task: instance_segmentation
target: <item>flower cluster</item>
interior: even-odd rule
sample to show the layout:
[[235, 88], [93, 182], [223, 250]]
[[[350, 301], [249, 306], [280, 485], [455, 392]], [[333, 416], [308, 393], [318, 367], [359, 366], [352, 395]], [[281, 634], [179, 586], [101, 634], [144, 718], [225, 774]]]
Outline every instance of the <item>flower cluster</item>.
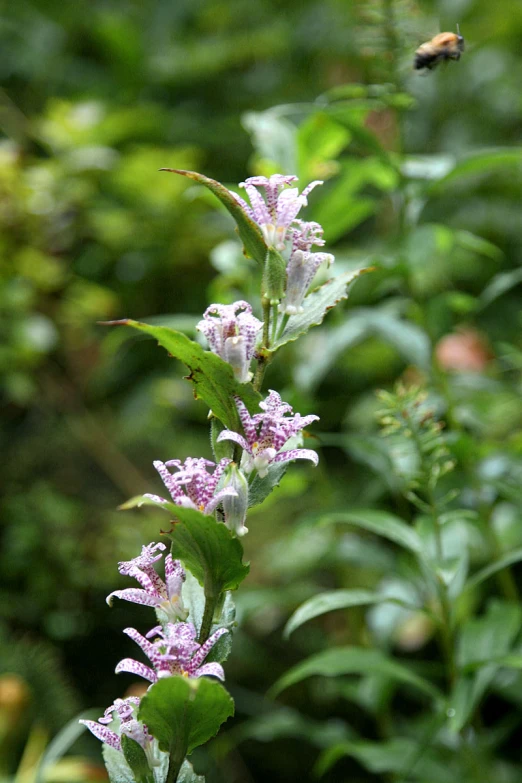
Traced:
[[333, 254], [312, 252], [312, 246], [324, 246], [323, 229], [317, 222], [306, 222], [296, 218], [302, 207], [307, 206], [307, 195], [323, 181], [313, 181], [299, 194], [298, 188], [290, 187], [298, 177], [275, 174], [268, 178], [259, 176], [248, 179], [239, 185], [246, 190], [250, 205], [237, 194], [233, 194], [247, 215], [260, 227], [267, 245], [287, 254], [287, 274], [286, 295], [278, 310], [284, 314], [294, 315], [302, 311], [303, 301], [315, 275], [321, 265], [330, 265], [334, 259]]
[[212, 304], [205, 312], [201, 321], [197, 325], [197, 330], [203, 333], [212, 351], [230, 364], [238, 381], [244, 383], [251, 380], [253, 374], [249, 372], [249, 367], [255, 351], [257, 336], [263, 325], [252, 313], [252, 308], [246, 301], [238, 301], [230, 305]]
[[267, 475], [268, 468], [271, 464], [291, 461], [297, 459], [307, 459], [318, 465], [318, 456], [313, 450], [298, 448], [282, 450], [289, 439], [299, 435], [302, 429], [320, 417], [313, 415], [302, 417], [299, 413], [289, 416], [285, 414], [293, 414], [292, 406], [282, 401], [280, 395], [272, 389], [265, 401], [259, 404], [264, 412], [251, 417], [242, 400], [236, 397], [236, 404], [244, 431], [245, 436], [229, 430], [221, 431], [217, 441], [229, 440], [239, 444], [243, 450], [242, 468], [248, 473], [256, 470], [261, 478]]

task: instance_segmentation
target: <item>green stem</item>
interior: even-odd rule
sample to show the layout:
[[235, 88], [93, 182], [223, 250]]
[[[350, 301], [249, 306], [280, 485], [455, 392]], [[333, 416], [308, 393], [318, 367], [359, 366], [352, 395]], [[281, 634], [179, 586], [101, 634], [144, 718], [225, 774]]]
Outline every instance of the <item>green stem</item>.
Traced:
[[[186, 752], [186, 744], [183, 737], [176, 737], [170, 750], [169, 763], [169, 767], [165, 783], [175, 783], [177, 782], [180, 770], [185, 758]], [[184, 720], [182, 725], [186, 725]]]
[[209, 637], [217, 604], [218, 604], [219, 597], [215, 597], [214, 595], [209, 595], [205, 594], [205, 606], [198, 640], [199, 644], [203, 644]]
[[262, 301], [263, 317], [263, 328], [262, 345], [264, 348], [268, 348], [270, 344], [270, 331], [271, 309], [271, 305], [270, 301], [267, 297], [263, 297]]
[[277, 335], [278, 323], [278, 306], [276, 303], [273, 307], [272, 319], [272, 333], [271, 342], [274, 343], [276, 339]]

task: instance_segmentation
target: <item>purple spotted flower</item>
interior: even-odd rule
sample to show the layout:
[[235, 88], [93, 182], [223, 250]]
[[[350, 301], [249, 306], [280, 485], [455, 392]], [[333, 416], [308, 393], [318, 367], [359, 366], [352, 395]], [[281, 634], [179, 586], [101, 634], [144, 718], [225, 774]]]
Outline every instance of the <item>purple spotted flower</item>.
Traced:
[[242, 468], [248, 473], [255, 469], [261, 478], [267, 475], [269, 465], [299, 459], [309, 459], [317, 466], [318, 456], [313, 450], [298, 448], [281, 451], [283, 447], [289, 439], [298, 435], [303, 428], [319, 418], [316, 414], [302, 417], [299, 413], [288, 416], [284, 414], [294, 414], [290, 404], [282, 402], [280, 395], [272, 389], [264, 402], [260, 403], [262, 413], [251, 416], [241, 400], [236, 397], [236, 404], [246, 437], [229, 430], [221, 431], [217, 441], [230, 440], [240, 445], [244, 451], [242, 461]]
[[[140, 702], [139, 697], [129, 697], [125, 699], [116, 699], [113, 705], [106, 709], [103, 716], [97, 721], [87, 720], [78, 721], [86, 726], [97, 739], [121, 752], [121, 736], [125, 735], [138, 742], [145, 752], [150, 767], [157, 766], [160, 762], [157, 756], [154, 739], [149, 733], [146, 725], [137, 720], [135, 716]], [[115, 719], [119, 720], [118, 732], [108, 728], [108, 724], [112, 723]]]
[[162, 678], [178, 674], [193, 678], [209, 675], [224, 681], [224, 672], [222, 666], [217, 662], [203, 663], [211, 649], [222, 635], [228, 632], [224, 627], [215, 631], [202, 646], [196, 641], [197, 633], [193, 623], [167, 623], [164, 627], [156, 626], [145, 637], [133, 628], [128, 628], [123, 631], [139, 645], [152, 664], [152, 668], [138, 661], [129, 658], [121, 660], [116, 669], [116, 673], [125, 672], [139, 675], [153, 684]]
[[257, 336], [263, 325], [252, 313], [252, 307], [246, 301], [238, 301], [230, 305], [212, 304], [205, 312], [202, 320], [197, 324], [197, 329], [204, 334], [211, 350], [231, 365], [238, 382], [245, 383], [251, 380], [252, 374], [248, 370], [255, 351]]
[[334, 260], [334, 256], [328, 253], [320, 252], [310, 252], [313, 245], [324, 246], [323, 229], [318, 223], [296, 220], [292, 230], [292, 250], [287, 265], [287, 281], [285, 298], [279, 307], [279, 311], [288, 315], [294, 315], [303, 311], [302, 304], [308, 290], [319, 268], [323, 264], [330, 265]]
[[112, 592], [107, 598], [107, 602], [110, 606], [114, 597], [143, 605], [149, 606], [162, 611], [170, 621], [185, 620], [188, 614], [183, 605], [181, 594], [182, 586], [185, 579], [185, 572], [179, 561], [173, 559], [169, 553], [165, 558], [165, 582], [161, 579], [154, 569], [154, 563], [162, 558], [162, 553], [166, 548], [165, 544], [160, 542], [143, 546], [141, 554], [132, 560], [120, 562], [118, 566], [119, 573], [135, 578], [142, 588], [128, 588]]
[[[260, 226], [267, 245], [281, 251], [286, 248], [287, 239], [292, 238], [291, 227], [302, 207], [307, 206], [307, 196], [316, 186], [322, 184], [322, 181], [315, 181], [309, 184], [300, 195], [297, 188], [289, 186], [299, 179], [293, 175], [274, 174], [269, 178], [258, 176], [249, 178], [244, 182], [240, 183], [240, 187], [245, 189], [250, 201], [250, 206], [239, 195], [233, 194], [247, 215]], [[260, 190], [264, 191], [264, 197], [260, 194]]]
[[[170, 494], [172, 500], [176, 505], [196, 509], [208, 515], [212, 513], [225, 497], [236, 496], [236, 491], [231, 487], [226, 487], [216, 491], [220, 479], [226, 467], [232, 461], [224, 457], [217, 465], [213, 462], [202, 458], [187, 458], [183, 464], [178, 460], [171, 460], [167, 462], [155, 461], [154, 465]], [[158, 503], [168, 503], [166, 499], [156, 495], [147, 494], [144, 496]], [[176, 468], [177, 473], [172, 474], [168, 468]], [[214, 468], [213, 473], [209, 473], [209, 468]]]

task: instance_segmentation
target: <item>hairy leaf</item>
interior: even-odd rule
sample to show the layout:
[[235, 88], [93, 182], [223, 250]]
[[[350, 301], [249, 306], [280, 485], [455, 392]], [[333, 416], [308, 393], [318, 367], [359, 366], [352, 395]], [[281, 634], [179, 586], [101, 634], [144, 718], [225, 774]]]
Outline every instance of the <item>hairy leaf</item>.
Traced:
[[155, 338], [170, 354], [188, 367], [190, 371], [188, 378], [194, 385], [196, 397], [202, 399], [227, 428], [238, 431], [239, 427], [239, 419], [233, 397], [239, 396], [251, 412], [258, 412], [258, 405], [261, 398], [253, 389], [250, 384], [241, 384], [235, 378], [231, 366], [216, 355], [203, 349], [200, 345], [183, 334], [163, 326], [153, 326], [128, 319], [118, 321], [108, 322], [109, 325], [121, 325], [130, 326]]
[[218, 198], [235, 220], [239, 235], [243, 243], [246, 254], [264, 266], [268, 248], [265, 242], [260, 228], [243, 210], [229, 190], [220, 183], [197, 172], [166, 168], [161, 170], [182, 175], [205, 186]]
[[249, 507], [258, 505], [266, 499], [273, 489], [277, 487], [285, 474], [288, 467], [288, 463], [274, 463], [268, 467], [267, 475], [262, 479], [256, 474], [249, 488]]
[[348, 298], [348, 288], [360, 275], [374, 270], [370, 267], [346, 273], [331, 279], [304, 299], [303, 306], [303, 312], [290, 317], [283, 333], [271, 347], [274, 351], [289, 342], [294, 341], [307, 332], [311, 327], [321, 324], [327, 312], [344, 299]]

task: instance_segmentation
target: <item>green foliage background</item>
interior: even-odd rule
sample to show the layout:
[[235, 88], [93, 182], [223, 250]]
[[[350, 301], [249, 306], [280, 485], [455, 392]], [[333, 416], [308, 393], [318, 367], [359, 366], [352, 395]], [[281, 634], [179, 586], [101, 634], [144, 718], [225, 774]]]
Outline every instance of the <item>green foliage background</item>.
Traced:
[[[227, 667], [227, 684], [237, 701], [237, 723], [199, 761], [212, 769], [207, 780], [306, 779], [319, 750], [344, 738], [341, 719], [365, 736], [376, 728], [332, 686], [290, 691], [286, 704], [302, 713], [272, 712], [262, 695], [290, 665], [325, 647], [325, 629], [338, 645], [360, 640], [411, 651], [431, 644], [429, 630], [410, 629], [397, 614], [375, 615], [373, 627], [360, 608], [302, 628], [286, 642], [281, 633], [291, 610], [320, 589], [375, 586], [402, 573], [396, 552], [369, 537], [306, 526], [306, 515], [359, 506], [389, 507], [404, 516], [400, 477], [394, 479], [393, 458], [377, 433], [375, 389], [390, 386], [407, 371], [429, 381], [437, 408], [453, 429], [452, 447], [459, 464], [453, 479], [469, 508], [496, 530], [495, 556], [522, 546], [521, 506], [522, 442], [520, 303], [522, 229], [521, 78], [522, 7], [510, 0], [441, 0], [437, 3], [331, 0], [250, 3], [245, 0], [155, 0], [77, 3], [21, 0], [1, 5], [0, 296], [3, 478], [0, 635], [2, 669], [17, 672], [32, 688], [30, 718], [55, 732], [57, 692], [63, 691], [63, 723], [78, 705], [105, 707], [129, 685], [112, 674], [117, 661], [129, 652], [120, 628], [140, 622], [131, 606], [105, 607], [104, 596], [121, 585], [115, 564], [157, 536], [163, 519], [155, 510], [116, 511], [128, 497], [159, 489], [151, 460], [210, 454], [205, 406], [194, 401], [182, 368], [146, 339], [97, 325], [99, 321], [125, 317], [168, 325], [193, 336], [195, 324], [210, 301], [256, 297], [255, 265], [242, 258], [230, 219], [209, 194], [182, 178], [157, 171], [162, 167], [195, 169], [226, 183], [237, 183], [253, 172], [297, 172], [302, 182], [321, 177], [328, 183], [312, 195], [308, 217], [321, 222], [340, 271], [376, 264], [379, 271], [358, 281], [349, 302], [272, 366], [266, 380], [300, 411], [320, 414], [321, 467], [295, 466], [276, 493], [251, 517], [245, 546], [252, 572], [238, 595], [240, 626]], [[433, 360], [432, 348], [442, 337], [464, 327], [479, 331], [488, 357], [481, 372], [444, 373]], [[469, 48], [461, 60], [425, 77], [411, 72], [411, 54], [424, 39], [459, 22]], [[522, 683], [514, 674], [509, 693], [496, 693], [487, 704], [486, 726], [505, 716], [508, 702], [522, 703]], [[466, 545], [477, 567], [492, 558], [491, 539], [477, 528]], [[500, 748], [502, 779], [508, 780], [519, 742], [514, 724]], [[27, 735], [27, 721], [9, 745], [2, 772], [13, 771]], [[385, 779], [360, 756], [345, 772], [354, 780]], [[23, 649], [46, 649], [28, 667]], [[406, 628], [419, 640], [419, 648], [407, 647]], [[409, 720], [416, 706], [405, 701], [402, 717]], [[486, 587], [494, 597], [500, 590], [493, 580]]]

